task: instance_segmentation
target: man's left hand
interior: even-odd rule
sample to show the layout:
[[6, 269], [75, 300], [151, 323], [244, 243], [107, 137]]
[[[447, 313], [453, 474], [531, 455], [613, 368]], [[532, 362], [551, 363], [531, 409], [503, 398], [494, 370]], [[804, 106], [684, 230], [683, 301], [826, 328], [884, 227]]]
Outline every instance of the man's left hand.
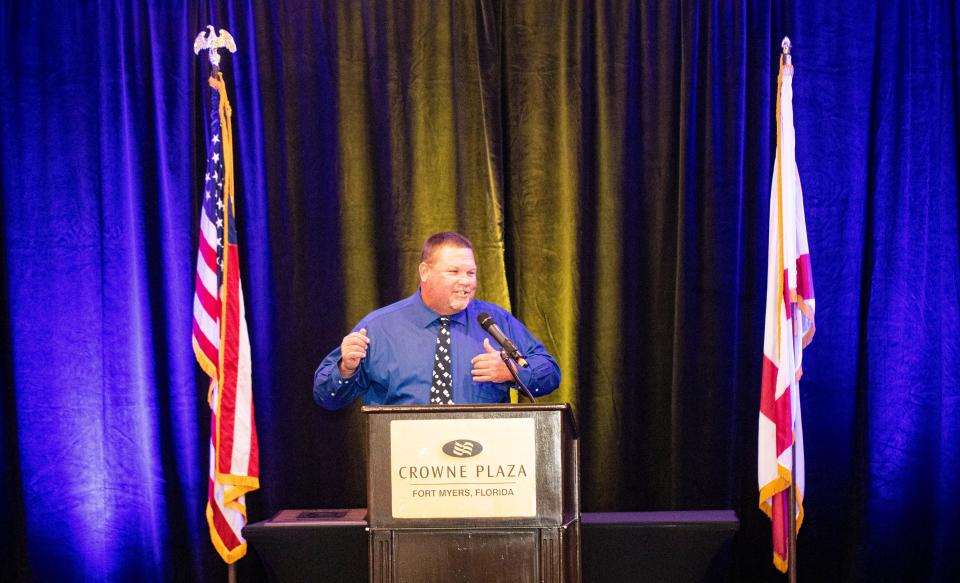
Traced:
[[474, 357], [471, 361], [472, 368], [471, 372], [474, 382], [484, 382], [501, 383], [513, 380], [513, 378], [509, 370], [501, 357], [500, 352], [491, 346], [488, 339], [484, 338], [484, 348], [485, 352]]

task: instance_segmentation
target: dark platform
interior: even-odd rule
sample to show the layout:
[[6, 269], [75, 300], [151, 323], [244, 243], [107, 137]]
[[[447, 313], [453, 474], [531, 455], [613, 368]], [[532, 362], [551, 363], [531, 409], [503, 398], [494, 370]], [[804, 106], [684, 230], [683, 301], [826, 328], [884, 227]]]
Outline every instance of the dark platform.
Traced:
[[[740, 523], [733, 510], [710, 511], [605, 513], [581, 513], [581, 557], [582, 579], [586, 583], [655, 581], [685, 582], [722, 581], [727, 579], [730, 542]], [[364, 512], [341, 510], [282, 511], [273, 519], [248, 525], [243, 532], [255, 554], [259, 556], [272, 582], [363, 582], [368, 580], [368, 535], [364, 521], [355, 519]]]
[[618, 582], [622, 581], [679, 582], [724, 581], [728, 579], [729, 565], [729, 549], [732, 538], [740, 524], [733, 510], [713, 511], [602, 513], [584, 513], [581, 517], [581, 530], [582, 573], [584, 582]]

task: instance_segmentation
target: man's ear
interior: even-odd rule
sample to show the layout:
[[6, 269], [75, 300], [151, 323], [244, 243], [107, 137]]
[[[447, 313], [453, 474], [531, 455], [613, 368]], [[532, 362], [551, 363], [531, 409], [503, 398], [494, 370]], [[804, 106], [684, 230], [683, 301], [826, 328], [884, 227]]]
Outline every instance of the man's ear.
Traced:
[[427, 278], [427, 275], [429, 271], [429, 265], [425, 262], [421, 262], [418, 267], [419, 275], [421, 283], [426, 282]]

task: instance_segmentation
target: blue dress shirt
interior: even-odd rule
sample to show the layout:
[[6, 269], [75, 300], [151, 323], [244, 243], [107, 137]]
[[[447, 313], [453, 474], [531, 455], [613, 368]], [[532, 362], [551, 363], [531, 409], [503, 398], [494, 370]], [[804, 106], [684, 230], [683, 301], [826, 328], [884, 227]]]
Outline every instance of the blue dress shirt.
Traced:
[[[440, 316], [424, 304], [418, 291], [411, 296], [369, 314], [356, 325], [354, 332], [364, 328], [370, 341], [366, 356], [350, 378], [342, 379], [339, 370], [341, 351], [339, 346], [324, 359], [315, 373], [313, 393], [315, 402], [327, 409], [341, 409], [361, 396], [367, 405], [393, 405], [428, 404]], [[484, 352], [483, 340], [488, 337], [496, 349], [496, 343], [477, 322], [477, 313], [489, 313], [504, 333], [513, 340], [530, 365], [520, 369], [519, 376], [535, 397], [549, 393], [559, 387], [560, 371], [557, 362], [519, 320], [497, 305], [474, 299], [465, 310], [450, 316], [454, 404], [509, 402], [509, 383], [473, 382], [471, 372], [471, 358]]]

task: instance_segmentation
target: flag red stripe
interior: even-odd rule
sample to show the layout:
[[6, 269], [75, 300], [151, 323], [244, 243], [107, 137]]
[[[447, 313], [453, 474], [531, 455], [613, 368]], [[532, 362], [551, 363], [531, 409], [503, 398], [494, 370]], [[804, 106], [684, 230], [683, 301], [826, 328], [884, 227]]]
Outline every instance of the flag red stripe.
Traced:
[[[251, 427], [250, 446], [248, 469], [248, 475], [255, 476], [259, 476], [259, 453], [257, 432], [255, 425]], [[250, 419], [254, 419], [254, 405], [251, 399], [250, 408]]]
[[197, 342], [201, 350], [207, 357], [214, 366], [218, 366], [218, 350], [207, 338], [199, 326], [198, 322], [194, 318], [193, 323], [193, 337]]
[[[217, 502], [215, 495], [215, 482], [211, 475], [208, 479], [208, 504], [211, 510], [213, 525], [219, 537], [228, 550], [233, 550], [242, 544], [242, 541], [238, 538], [223, 514], [221, 509]], [[215, 411], [211, 416], [211, 436], [215, 435], [215, 430], [217, 417]]]
[[214, 482], [211, 478], [208, 482], [208, 503], [212, 513], [214, 527], [222, 541], [229, 551], [241, 546], [242, 542], [236, 535], [224, 516], [215, 499], [214, 492]]
[[789, 531], [788, 501], [787, 497], [789, 490], [784, 490], [772, 496], [772, 534], [773, 550], [776, 555], [785, 560], [788, 555], [788, 544], [787, 535]]
[[202, 239], [199, 248], [199, 253], [207, 267], [213, 272], [217, 272], [217, 254], [215, 249], [209, 245], [206, 241]]
[[224, 337], [224, 355], [223, 386], [221, 394], [219, 410], [219, 422], [220, 428], [218, 448], [218, 471], [225, 473], [233, 473], [231, 469], [233, 453], [236, 407], [237, 365], [239, 361], [240, 296], [239, 291], [239, 269], [236, 244], [227, 244], [224, 260], [228, 262], [226, 269], [227, 280], [226, 285], [226, 313], [222, 325], [226, 326]]
[[220, 314], [220, 306], [219, 301], [215, 296], [211, 295], [203, 284], [198, 273], [196, 280], [196, 296], [200, 301], [201, 305], [214, 322]]

